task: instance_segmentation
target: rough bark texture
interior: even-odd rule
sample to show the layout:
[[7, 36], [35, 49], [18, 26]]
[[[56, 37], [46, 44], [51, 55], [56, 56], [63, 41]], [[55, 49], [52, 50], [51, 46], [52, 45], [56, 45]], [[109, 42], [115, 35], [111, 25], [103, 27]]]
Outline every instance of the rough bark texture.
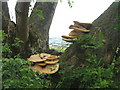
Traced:
[[91, 29], [94, 36], [96, 38], [98, 37], [98, 33], [101, 32], [103, 33], [104, 37], [105, 44], [103, 48], [97, 51], [98, 56], [100, 57], [104, 57], [106, 58], [108, 63], [111, 63], [116, 53], [117, 48], [119, 47], [120, 41], [120, 28], [118, 28], [118, 10], [119, 12], [118, 7], [118, 3], [113, 3], [100, 17], [93, 22], [94, 27], [92, 28]]
[[22, 40], [24, 41], [24, 46], [27, 42], [28, 38], [28, 31], [27, 26], [28, 22], [27, 24], [28, 19], [27, 21], [28, 17], [28, 14], [30, 2], [17, 2], [16, 9], [16, 36]]
[[[116, 53], [116, 51], [120, 44], [120, 29], [117, 28], [118, 22], [118, 3], [114, 2], [116, 3], [114, 3], [101, 15], [93, 22], [93, 27], [91, 29], [91, 33], [94, 37], [95, 38], [97, 39], [99, 31], [100, 32], [102, 32], [104, 37], [105, 45], [101, 48], [103, 49], [96, 50], [95, 53], [96, 53], [98, 57], [105, 57], [107, 61], [107, 63], [111, 63]], [[76, 45], [71, 45], [65, 52], [62, 56], [61, 61], [64, 62], [64, 66], [63, 67], [67, 65], [71, 67], [78, 66], [80, 66], [84, 61], [87, 57], [86, 56], [86, 52], [85, 52], [86, 50], [81, 48], [79, 44], [74, 44]], [[91, 53], [93, 53], [92, 51]]]
[[40, 53], [45, 51], [49, 49], [49, 30], [52, 20], [53, 16], [55, 12], [55, 7], [56, 9], [57, 2], [47, 2], [43, 3], [41, 2], [37, 2], [35, 5], [34, 10], [41, 10], [43, 14], [44, 19], [41, 19], [37, 14], [32, 12], [32, 13], [29, 19], [29, 47], [31, 50], [33, 55], [35, 53]]
[[18, 50], [18, 53], [20, 53], [20, 55], [22, 58], [26, 58], [27, 56], [27, 46], [28, 42], [29, 32], [27, 27], [28, 23], [28, 14], [29, 10], [30, 2], [17, 2], [15, 9], [16, 11], [16, 37], [23, 41], [23, 44], [22, 42]]
[[7, 2], [2, 2], [2, 30], [4, 30], [6, 34], [8, 31], [8, 26], [10, 19], [8, 7]]
[[[71, 45], [67, 49], [61, 57], [60, 62], [64, 62], [63, 63], [63, 64], [61, 63], [61, 71], [63, 70], [67, 70], [63, 73], [70, 75], [68, 74], [72, 74], [74, 71], [71, 70], [78, 68], [77, 67], [81, 68], [80, 67], [84, 68], [84, 65], [87, 65], [85, 61], [86, 60], [93, 55], [93, 52], [95, 56], [96, 54], [99, 61], [101, 57], [102, 58], [106, 58], [106, 60], [105, 64], [108, 64], [112, 62], [114, 56], [116, 56], [116, 51], [120, 44], [120, 27], [119, 29], [117, 25], [119, 24], [118, 21], [118, 17], [120, 17], [118, 14], [119, 11], [120, 13], [120, 10], [118, 10], [118, 4], [120, 5], [119, 3], [115, 3], [117, 2], [114, 3], [101, 15], [93, 22], [93, 25], [90, 30], [91, 30], [91, 33], [88, 34], [92, 35], [96, 40], [98, 40], [98, 36], [99, 32], [102, 32], [103, 36], [103, 40], [100, 41], [103, 41], [105, 43], [101, 49], [86, 49], [81, 47], [80, 48], [81, 44], [79, 43], [75, 43]], [[74, 82], [73, 83], [71, 86], [71, 88], [78, 88], [78, 87], [80, 83], [76, 83], [79, 82], [80, 78], [77, 78], [70, 82]], [[90, 54], [91, 55], [87, 55], [88, 50], [89, 50]], [[82, 34], [80, 38], [84, 38], [82, 36]], [[60, 78], [60, 76], [63, 76], [61, 75], [57, 77]], [[69, 68], [69, 71], [66, 69]], [[55, 80], [55, 81], [57, 80], [53, 77]]]

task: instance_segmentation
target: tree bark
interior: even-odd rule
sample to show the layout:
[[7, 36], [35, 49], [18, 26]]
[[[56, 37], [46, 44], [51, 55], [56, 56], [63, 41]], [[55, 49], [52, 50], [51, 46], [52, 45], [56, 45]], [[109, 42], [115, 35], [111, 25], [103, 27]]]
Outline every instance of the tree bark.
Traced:
[[28, 22], [27, 24], [28, 18], [28, 14], [29, 10], [30, 2], [17, 2], [16, 9], [15, 7], [16, 13], [16, 36], [24, 42], [24, 46], [27, 42], [28, 40], [28, 31], [27, 26]]
[[118, 3], [114, 2], [100, 17], [93, 22], [93, 26], [94, 25], [92, 29], [91, 27], [92, 32], [90, 32], [94, 34], [92, 35], [97, 39], [99, 31], [100, 32], [102, 32], [104, 37], [104, 39], [102, 39], [106, 42], [104, 42], [105, 44], [101, 49], [96, 51], [98, 57], [102, 57], [106, 58], [107, 61], [105, 62], [109, 64], [112, 63], [113, 58], [116, 56], [116, 51], [119, 47], [120, 43], [120, 30], [118, 21], [119, 19], [119, 15], [118, 11], [119, 13], [120, 11], [118, 8], [120, 2]]
[[6, 34], [7, 32], [8, 34], [8, 25], [10, 20], [9, 11], [8, 7], [7, 2], [2, 2], [2, 30], [4, 30]]
[[41, 3], [43, 2], [37, 2], [35, 5], [34, 10], [41, 10], [43, 14], [44, 19], [42, 19], [35, 13], [33, 11], [29, 19], [29, 27], [28, 25], [29, 29], [29, 46], [31, 47], [29, 47], [32, 52], [32, 54], [39, 53], [43, 52], [49, 49], [49, 29], [52, 21], [53, 15], [54, 17], [55, 10], [57, 3], [58, 2], [47, 2]]
[[[109, 8], [94, 21], [93, 20], [93, 25], [90, 30], [92, 31], [89, 33], [95, 40], [99, 40], [99, 36], [99, 32], [102, 32], [103, 36], [103, 39], [100, 39], [104, 44], [100, 49], [90, 49], [81, 47], [81, 43], [75, 43], [71, 45], [67, 49], [61, 57], [60, 61], [61, 63], [61, 71], [63, 70], [65, 75], [74, 73], [74, 71], [73, 70], [79, 67], [80, 68], [84, 68], [84, 66], [87, 66], [86, 60], [89, 60], [90, 57], [92, 57], [92, 55], [96, 55], [98, 60], [100, 60], [100, 58], [105, 58], [105, 60], [107, 61], [103, 62], [102, 66], [106, 66], [106, 65], [111, 63], [114, 58], [116, 57], [116, 53], [118, 58], [119, 57], [118, 54], [120, 54], [120, 26], [119, 28], [120, 23], [118, 23], [118, 17], [120, 17], [120, 14], [117, 12], [120, 12], [120, 9], [118, 9], [118, 5], [120, 5], [120, 3], [114, 2]], [[78, 81], [81, 79], [79, 78], [75, 79], [72, 79], [74, 80], [70, 82], [74, 83], [70, 85], [72, 86], [68, 88], [78, 88], [80, 84], [80, 83], [77, 84], [76, 82], [80, 82]], [[60, 74], [58, 78], [63, 77]], [[119, 47], [119, 49], [117, 54], [116, 51]], [[88, 50], [89, 50], [89, 55], [87, 55]], [[80, 38], [85, 38], [81, 36]], [[82, 43], [86, 43], [88, 42], [84, 42]], [[67, 70], [68, 68], [69, 70], [69, 71]], [[55, 79], [54, 76], [53, 78]]]
[[23, 58], [27, 58], [26, 57], [27, 53], [26, 55], [27, 51], [27, 46], [29, 34], [28, 27], [27, 29], [28, 21], [28, 14], [29, 10], [30, 2], [17, 2], [15, 9], [16, 11], [16, 37], [23, 41], [23, 43], [21, 43], [18, 51], [19, 52], [21, 57]]
[[[104, 41], [104, 43], [105, 43], [103, 47], [98, 50], [98, 49], [93, 52], [98, 55], [96, 56], [99, 58], [106, 58], [107, 61], [106, 62], [107, 64], [112, 62], [113, 59], [116, 54], [116, 51], [118, 47], [119, 49], [120, 41], [120, 28], [116, 27], [118, 26], [118, 11], [119, 11], [118, 8], [118, 3], [114, 2], [109, 8], [94, 21], [93, 20], [93, 25], [91, 29], [90, 28], [91, 32], [91, 33], [88, 34], [94, 35], [93, 36], [97, 41], [99, 32], [102, 32], [103, 36], [104, 37], [102, 41]], [[75, 44], [74, 46], [74, 44], [70, 46], [61, 57], [61, 62], [65, 62], [64, 63], [63, 67], [67, 65], [68, 66], [80, 66], [82, 62], [84, 62], [86, 59], [87, 58], [86, 53], [86, 49], [81, 48], [79, 44]], [[82, 38], [81, 36], [80, 38]], [[91, 53], [93, 53], [92, 51]]]

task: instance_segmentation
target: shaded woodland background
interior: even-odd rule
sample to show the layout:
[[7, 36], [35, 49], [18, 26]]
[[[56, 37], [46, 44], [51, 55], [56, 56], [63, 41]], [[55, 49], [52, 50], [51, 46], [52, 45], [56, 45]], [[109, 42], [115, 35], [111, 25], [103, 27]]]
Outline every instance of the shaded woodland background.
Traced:
[[[12, 67], [12, 69], [16, 70], [18, 65], [21, 66], [25, 66], [22, 64], [28, 65], [26, 59], [27, 58], [31, 55], [35, 54], [49, 51], [49, 30], [55, 10], [57, 3], [58, 2], [44, 2], [46, 3], [37, 2], [35, 5], [34, 10], [41, 10], [43, 14], [43, 18], [41, 14], [39, 18], [39, 12], [37, 11], [34, 13], [33, 11], [31, 15], [28, 19], [28, 12], [30, 4], [29, 2], [17, 2], [16, 7], [16, 25], [14, 22], [10, 21], [10, 17], [8, 11], [8, 7], [6, 2], [2, 2], [2, 29], [4, 33], [8, 34], [8, 37], [3, 40], [4, 45], [8, 44], [9, 48], [12, 52], [3, 52], [2, 57], [3, 55], [3, 70], [7, 71], [3, 73], [3, 87], [6, 88], [10, 88], [16, 87], [21, 88], [30, 88], [28, 87], [37, 88], [52, 88], [50, 87], [57, 88], [113, 88], [120, 88], [120, 81], [119, 83], [120, 77], [120, 62], [119, 64], [120, 58], [120, 14], [119, 16], [120, 10], [120, 2], [113, 2], [108, 9], [95, 20], [93, 22], [93, 26], [89, 29], [92, 31], [88, 34], [84, 34], [79, 36], [78, 40], [74, 43], [69, 46], [61, 56], [60, 63], [61, 68], [58, 72], [58, 73], [48, 76], [50, 75], [37, 75], [35, 79], [33, 79], [33, 75], [35, 78], [35, 73], [29, 71], [30, 75], [27, 74], [28, 71], [24, 71], [24, 69], [23, 68], [24, 74], [20, 71], [16, 72], [17, 71], [12, 71], [16, 73], [13, 75], [9, 75], [5, 73], [12, 70], [9, 70], [9, 68]], [[24, 76], [28, 75], [27, 77], [23, 79], [26, 80], [25, 85], [26, 86], [22, 85], [21, 80], [17, 75]], [[16, 43], [15, 39], [16, 37], [23, 41], [18, 40], [20, 44], [19, 46], [15, 47], [13, 44]], [[15, 56], [19, 54], [20, 59], [16, 59]], [[10, 66], [8, 66], [8, 64], [12, 64], [14, 61], [14, 67]], [[12, 81], [12, 79], [16, 79], [17, 78], [18, 82], [16, 81]], [[23, 63], [19, 63], [20, 61], [24, 62]], [[10, 83], [8, 86], [6, 84]], [[11, 43], [13, 46], [10, 46]], [[13, 82], [9, 82], [9, 80], [11, 81]], [[31, 80], [33, 81], [28, 81]]]

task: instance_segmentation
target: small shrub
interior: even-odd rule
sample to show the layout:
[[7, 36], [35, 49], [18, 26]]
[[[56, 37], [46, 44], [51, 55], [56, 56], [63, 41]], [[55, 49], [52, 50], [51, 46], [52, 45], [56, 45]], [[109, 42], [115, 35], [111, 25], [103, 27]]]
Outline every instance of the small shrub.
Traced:
[[3, 65], [2, 68], [3, 70], [2, 74], [3, 88], [48, 88], [49, 86], [50, 81], [48, 80], [46, 80], [45, 75], [38, 74], [33, 72], [28, 68], [31, 64], [31, 63], [23, 59], [17, 58], [16, 59], [10, 58], [11, 59], [6, 58], [2, 58]]
[[[0, 62], [2, 62], [2, 73], [0, 73], [0, 76], [2, 76], [2, 81], [3, 89], [8, 88], [49, 88], [50, 86], [50, 80], [47, 80], [47, 75], [41, 75], [43, 74], [34, 73], [31, 69], [27, 68], [31, 66], [31, 63], [26, 60], [19, 58], [19, 52], [15, 57], [14, 55], [14, 59], [13, 57], [12, 59], [13, 53], [11, 49], [11, 47], [19, 47], [20, 43], [22, 43], [22, 41], [17, 38], [15, 38], [14, 43], [10, 44], [6, 43], [7, 34], [6, 34], [2, 31], [0, 31], [0, 34], [2, 34], [2, 36], [0, 36], [0, 40], [2, 41], [2, 46], [3, 44], [2, 48], [3, 58], [0, 59]], [[1, 70], [1, 66], [0, 68]]]
[[92, 53], [90, 53], [90, 50], [95, 50], [100, 48], [104, 45], [102, 41], [103, 37], [102, 33], [99, 33], [98, 36], [98, 40], [93, 39], [91, 35], [85, 35], [78, 39], [76, 41], [74, 44], [78, 44], [80, 46], [78, 47], [84, 48], [86, 49], [86, 53], [89, 58], [88, 57], [85, 61], [84, 59], [86, 65], [83, 68], [79, 67], [74, 67], [72, 68], [68, 66], [59, 72], [61, 74], [61, 78], [59, 82], [57, 83], [56, 88], [120, 88], [120, 82], [118, 80], [119, 75], [120, 77], [120, 72], [119, 65], [120, 67], [120, 62], [118, 62], [120, 59], [119, 57], [119, 60], [112, 60], [115, 61], [105, 67], [104, 66], [104, 61], [106, 61], [106, 59], [104, 58], [98, 58], [96, 54]]

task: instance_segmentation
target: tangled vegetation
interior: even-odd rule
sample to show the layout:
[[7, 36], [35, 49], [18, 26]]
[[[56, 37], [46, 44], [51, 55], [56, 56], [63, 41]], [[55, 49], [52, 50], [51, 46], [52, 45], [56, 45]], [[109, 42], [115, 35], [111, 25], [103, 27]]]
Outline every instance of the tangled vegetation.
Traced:
[[1, 58], [0, 61], [1, 59], [2, 61], [2, 82], [3, 88], [48, 88], [50, 83], [50, 80], [47, 80], [47, 75], [43, 75], [32, 72], [33, 71], [29, 69], [29, 65], [30, 67], [32, 63], [31, 63], [26, 60], [20, 58], [19, 55], [17, 55], [13, 57], [12, 54], [12, 50], [9, 48], [11, 48], [10, 46], [18, 47], [21, 42], [18, 38], [14, 39], [16, 40], [16, 42], [10, 45], [11, 44], [5, 43], [4, 43], [6, 39], [7, 41], [7, 35], [2, 31], [0, 31], [1, 34], [0, 35], [2, 34], [2, 36], [0, 38], [2, 42], [2, 51], [3, 55], [2, 60]]
[[[2, 79], [3, 84], [3, 88], [72, 88], [77, 87], [74, 85], [77, 85], [78, 88], [120, 88], [120, 77], [119, 79], [120, 73], [120, 61], [119, 63], [120, 57], [116, 59], [114, 58], [113, 62], [105, 67], [104, 68], [103, 64], [105, 60], [104, 58], [99, 58], [99, 60], [95, 54], [90, 54], [89, 50], [92, 48], [96, 49], [100, 48], [103, 44], [102, 42], [101, 44], [101, 40], [97, 42], [94, 40], [90, 38], [92, 37], [88, 35], [84, 35], [86, 36], [82, 38], [77, 40], [78, 41], [74, 44], [81, 43], [81, 47], [88, 49], [86, 54], [90, 57], [90, 58], [86, 60], [86, 65], [84, 68], [78, 67], [75, 68], [71, 70], [71, 68], [68, 68], [62, 69], [57, 73], [60, 75], [59, 80], [54, 83], [51, 82], [51, 81], [53, 77], [52, 75], [45, 75], [32, 72], [28, 67], [32, 64], [26, 60], [20, 58], [19, 55], [14, 56], [16, 57], [11, 56], [12, 54], [12, 52], [9, 45], [8, 44], [3, 42], [2, 44], [3, 46], [3, 55], [4, 53], [2, 60], [3, 63], [2, 68], [2, 75], [3, 81]], [[0, 32], [2, 33], [2, 37], [1, 40], [4, 41], [7, 37], [7, 36], [4, 32]], [[17, 48], [21, 42], [21, 41], [17, 39], [18, 42], [15, 43], [10, 46], [15, 45]], [[99, 34], [99, 38], [101, 38], [103, 37], [101, 33]], [[68, 71], [74, 71], [70, 73], [66, 73]], [[88, 43], [82, 43], [86, 41]], [[72, 83], [75, 82], [77, 83]]]
[[[104, 44], [102, 41], [103, 37], [102, 33], [100, 32], [98, 35], [98, 40], [93, 39], [91, 35], [85, 35], [76, 40], [76, 43], [73, 44], [79, 44], [81, 48], [85, 48], [86, 49], [86, 53], [89, 58], [85, 60], [85, 64], [86, 64], [83, 68], [79, 67], [69, 68], [65, 68], [59, 72], [61, 74], [61, 78], [57, 85], [56, 84], [56, 88], [76, 88], [74, 87], [81, 88], [120, 88], [120, 77], [119, 79], [120, 73], [120, 55], [116, 60], [116, 57], [114, 57], [114, 59], [112, 63], [111, 64], [107, 64], [107, 66], [104, 65], [106, 60], [106, 58], [98, 58], [96, 54], [90, 52], [92, 48], [92, 50], [100, 49]], [[117, 51], [116, 53], [118, 53]], [[70, 73], [67, 73], [68, 72]]]

